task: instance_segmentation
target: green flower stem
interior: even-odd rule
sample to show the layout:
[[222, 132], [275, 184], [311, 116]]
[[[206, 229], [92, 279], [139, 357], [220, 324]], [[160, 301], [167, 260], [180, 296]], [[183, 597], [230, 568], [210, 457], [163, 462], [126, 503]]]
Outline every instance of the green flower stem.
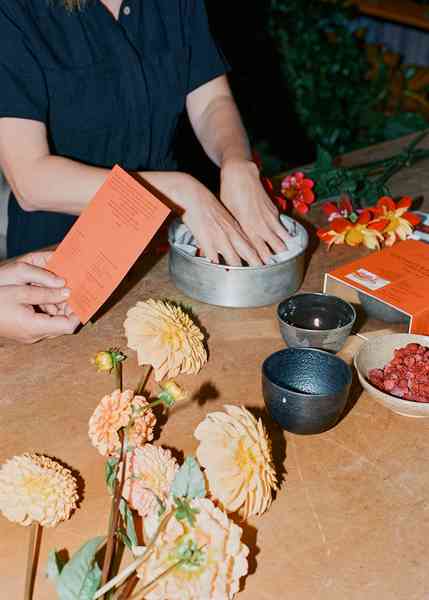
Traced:
[[146, 365], [143, 370], [143, 372], [140, 379], [135, 391], [136, 396], [137, 395], [141, 395], [141, 394], [144, 390], [148, 382], [152, 369], [152, 365]]
[[115, 551], [116, 533], [120, 513], [119, 506], [123, 488], [126, 460], [124, 459], [125, 455], [125, 435], [123, 431], [120, 431], [121, 447], [119, 463], [121, 466], [119, 476], [115, 481], [114, 494], [112, 500], [107, 543], [103, 566], [101, 582], [103, 586], [107, 582], [111, 568], [112, 559]]
[[151, 402], [145, 407], [142, 410], [141, 414], [143, 414], [150, 409], [158, 405], [163, 404], [164, 404], [164, 401], [162, 399], [158, 398], [157, 399]]
[[42, 532], [42, 527], [39, 523], [35, 522], [30, 526], [30, 533], [28, 549], [25, 584], [24, 600], [32, 600], [33, 596], [35, 573], [36, 573], [38, 558], [38, 547]]
[[161, 533], [162, 533], [175, 512], [176, 511], [172, 511], [166, 514], [160, 524], [157, 531], [149, 544], [146, 548], [144, 554], [138, 558], [115, 577], [101, 587], [94, 596], [93, 600], [96, 600], [112, 589], [118, 586], [124, 582], [146, 561], [155, 545]]
[[119, 389], [122, 393], [123, 389], [123, 375], [122, 362], [117, 362], [115, 368], [116, 388], [117, 389]]

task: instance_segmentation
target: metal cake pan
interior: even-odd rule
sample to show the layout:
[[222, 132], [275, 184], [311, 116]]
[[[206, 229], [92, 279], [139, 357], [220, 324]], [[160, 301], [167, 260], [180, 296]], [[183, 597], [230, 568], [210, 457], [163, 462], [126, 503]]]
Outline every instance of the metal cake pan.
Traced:
[[294, 294], [300, 287], [304, 278], [305, 260], [305, 253], [308, 246], [308, 234], [303, 226], [296, 222], [296, 230], [303, 236], [304, 246], [301, 252], [283, 262], [273, 265], [258, 267], [239, 267], [218, 265], [207, 262], [191, 255], [171, 244], [169, 256], [169, 269], [171, 278], [176, 287], [189, 297], [211, 305], [236, 308], [257, 307], [275, 304]]

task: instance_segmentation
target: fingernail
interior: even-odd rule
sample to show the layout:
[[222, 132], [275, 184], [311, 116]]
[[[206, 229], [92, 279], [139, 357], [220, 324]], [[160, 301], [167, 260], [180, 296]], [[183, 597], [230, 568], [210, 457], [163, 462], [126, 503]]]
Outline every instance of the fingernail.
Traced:
[[67, 296], [68, 298], [70, 294], [70, 290], [68, 288], [64, 288], [63, 290], [62, 288], [61, 295], [66, 298]]
[[56, 276], [55, 282], [59, 287], [63, 287], [65, 284], [65, 280], [63, 278], [57, 277]]

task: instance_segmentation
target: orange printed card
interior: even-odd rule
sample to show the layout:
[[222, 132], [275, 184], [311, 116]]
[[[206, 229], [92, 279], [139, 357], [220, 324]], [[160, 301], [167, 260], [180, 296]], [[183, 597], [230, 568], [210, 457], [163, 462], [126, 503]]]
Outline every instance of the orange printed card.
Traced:
[[379, 251], [342, 266], [326, 274], [325, 279], [324, 290], [329, 291], [330, 285], [333, 281], [340, 282], [401, 311], [411, 317], [410, 324], [410, 333], [429, 334], [429, 245], [423, 242], [414, 240], [405, 240], [397, 243], [393, 246]]
[[109, 176], [54, 253], [49, 262], [48, 268], [65, 279], [71, 293], [68, 303], [82, 323], [86, 323], [109, 297], [122, 280], [142, 252], [147, 246], [171, 211], [150, 192], [118, 166], [115, 166]]

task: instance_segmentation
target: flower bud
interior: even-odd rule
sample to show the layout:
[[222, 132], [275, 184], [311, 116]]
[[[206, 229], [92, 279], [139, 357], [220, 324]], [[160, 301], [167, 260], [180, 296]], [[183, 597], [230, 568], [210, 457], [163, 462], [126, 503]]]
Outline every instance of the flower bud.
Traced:
[[187, 398], [187, 394], [174, 380], [168, 380], [160, 384], [162, 390], [159, 395], [159, 399], [168, 407], [172, 407], [176, 402], [179, 402]]
[[110, 372], [126, 359], [126, 356], [118, 349], [113, 348], [107, 351], [99, 351], [91, 361], [96, 367], [99, 372]]

